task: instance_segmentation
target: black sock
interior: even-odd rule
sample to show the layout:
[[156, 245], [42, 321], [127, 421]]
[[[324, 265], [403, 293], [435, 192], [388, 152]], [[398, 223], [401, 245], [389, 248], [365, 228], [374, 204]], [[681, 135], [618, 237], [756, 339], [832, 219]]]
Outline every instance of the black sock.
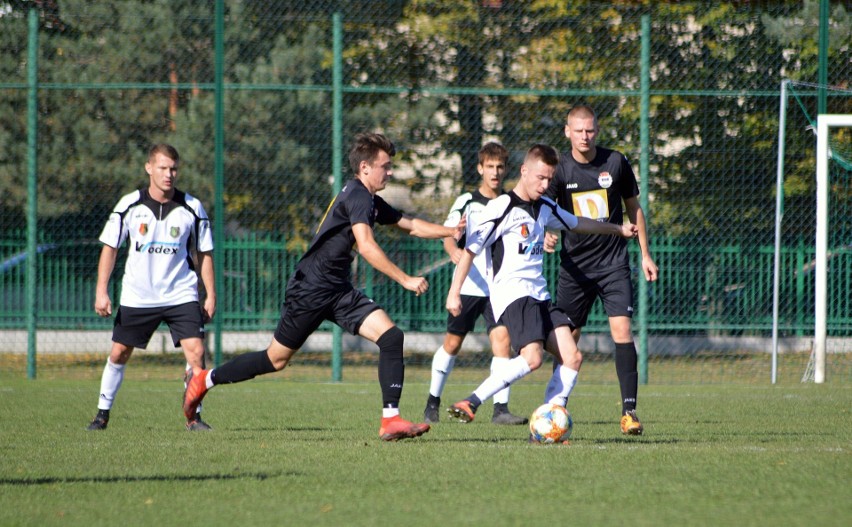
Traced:
[[509, 413], [508, 412], [508, 404], [506, 403], [494, 403], [493, 408], [494, 415], [495, 414]]
[[615, 358], [616, 368], [620, 386], [622, 399], [622, 414], [635, 409], [638, 390], [637, 354], [634, 343], [615, 343]]
[[109, 421], [110, 411], [109, 409], [103, 410], [105, 409], [99, 409], [96, 416], [101, 418], [105, 421]]
[[213, 384], [227, 384], [240, 382], [251, 379], [259, 375], [270, 373], [276, 371], [270, 359], [266, 350], [251, 352], [240, 355], [234, 358], [211, 372]]
[[378, 338], [376, 343], [379, 347], [379, 355], [378, 376], [382, 394], [383, 408], [398, 408], [404, 381], [404, 362], [403, 358], [404, 334], [398, 327], [393, 326]]
[[440, 406], [441, 399], [440, 398], [435, 396], [430, 393], [427, 400], [427, 406], [436, 407]]
[[470, 396], [465, 399], [466, 400], [470, 403], [471, 408], [473, 411], [475, 413], [480, 405], [482, 404], [482, 402], [480, 398], [474, 394], [471, 394]]

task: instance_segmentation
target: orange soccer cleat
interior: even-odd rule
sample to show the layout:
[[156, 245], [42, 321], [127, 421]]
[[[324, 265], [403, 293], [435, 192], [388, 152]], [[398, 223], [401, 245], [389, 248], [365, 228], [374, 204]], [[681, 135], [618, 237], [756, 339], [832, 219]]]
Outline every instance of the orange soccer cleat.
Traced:
[[622, 433], [628, 435], [642, 435], [644, 428], [634, 410], [630, 410], [622, 416], [620, 424]]
[[450, 416], [464, 423], [468, 423], [474, 420], [475, 410], [469, 401], [465, 399], [454, 404], [447, 409]]
[[430, 425], [425, 423], [413, 423], [403, 419], [399, 415], [389, 418], [383, 418], [381, 424], [379, 432], [380, 439], [386, 441], [395, 441], [403, 439], [419, 437], [430, 430]]
[[196, 411], [201, 402], [208, 390], [206, 383], [206, 379], [209, 374], [209, 370], [202, 370], [200, 375], [194, 376], [190, 370], [187, 375], [186, 385], [183, 402], [183, 411], [187, 421], [193, 421], [196, 417]]

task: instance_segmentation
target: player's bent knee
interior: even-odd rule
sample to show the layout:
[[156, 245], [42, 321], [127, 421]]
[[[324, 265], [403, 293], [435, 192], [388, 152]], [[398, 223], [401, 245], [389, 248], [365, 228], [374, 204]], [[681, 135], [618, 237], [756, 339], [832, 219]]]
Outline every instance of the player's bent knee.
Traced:
[[284, 350], [272, 349], [267, 351], [268, 356], [273, 368], [277, 371], [283, 370], [289, 363], [289, 361], [295, 351], [288, 348]]
[[404, 333], [397, 326], [393, 326], [377, 339], [376, 343], [379, 347], [381, 353], [390, 353], [401, 356], [404, 344]]
[[289, 359], [276, 358], [278, 359], [272, 360], [271, 361], [272, 365], [275, 370], [276, 371], [280, 371], [284, 369], [289, 363]]
[[461, 349], [461, 346], [454, 346], [448, 347], [444, 344], [444, 350], [448, 355], [453, 356], [457, 356]]
[[542, 358], [536, 354], [531, 356], [524, 356], [525, 361], [526, 360], [529, 367], [531, 371], [534, 371], [541, 367], [542, 363]]
[[111, 351], [109, 358], [110, 361], [114, 364], [122, 365], [127, 363], [131, 356], [134, 349], [133, 347], [119, 347], [121, 348], [114, 347]]

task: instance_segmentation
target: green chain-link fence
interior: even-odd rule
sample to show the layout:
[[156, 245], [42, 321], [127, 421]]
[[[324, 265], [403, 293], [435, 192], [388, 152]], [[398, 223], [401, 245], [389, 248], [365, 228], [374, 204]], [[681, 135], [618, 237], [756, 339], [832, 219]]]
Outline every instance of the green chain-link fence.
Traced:
[[[477, 182], [476, 153], [485, 140], [497, 140], [509, 147], [512, 176], [525, 150], [536, 141], [568, 149], [563, 130], [566, 109], [578, 102], [593, 104], [601, 118], [600, 144], [625, 152], [640, 179], [654, 258], [661, 269], [658, 282], [646, 285], [637, 272], [637, 314], [634, 327], [649, 382], [769, 382], [779, 94], [783, 78], [845, 88], [852, 77], [852, 12], [841, 2], [672, 2], [354, 1], [17, 1], [0, 4], [0, 365], [3, 375], [99, 376], [109, 347], [110, 323], [92, 312], [99, 245], [97, 238], [108, 212], [122, 194], [145, 184], [144, 155], [151, 142], [171, 142], [183, 157], [179, 186], [202, 199], [215, 222], [218, 307], [209, 344], [216, 357], [266, 346], [276, 323], [286, 280], [340, 181], [350, 176], [343, 160], [350, 136], [364, 129], [383, 131], [397, 143], [396, 182], [382, 194], [400, 209], [440, 222], [456, 194]], [[807, 115], [852, 112], [849, 90], [801, 89], [788, 114], [781, 279], [779, 382], [799, 381], [806, 368], [813, 331], [813, 278], [806, 270], [813, 259], [815, 147]], [[406, 332], [411, 377], [428, 378], [426, 367], [445, 330], [444, 300], [452, 271], [438, 242], [413, 241], [379, 230], [387, 251], [408, 273], [425, 273], [431, 284], [429, 293], [417, 299], [358, 260], [354, 276]], [[580, 344], [588, 359], [583, 382], [614, 381], [606, 317], [598, 306]], [[332, 327], [325, 325], [289, 374], [324, 380], [334, 375]], [[852, 285], [852, 272], [833, 275], [829, 335], [847, 337], [852, 327], [846, 297]], [[161, 334], [135, 361], [153, 373], [177, 377], [182, 359]], [[345, 337], [341, 345], [344, 376], [375, 359], [375, 348]], [[848, 193], [840, 193], [832, 213], [839, 230], [834, 245], [849, 245]], [[829, 355], [828, 379], [849, 382], [852, 366], [848, 351]], [[472, 366], [487, 364], [484, 340], [469, 338], [464, 355]], [[847, 270], [852, 258], [841, 250], [832, 264]], [[117, 302], [121, 262], [112, 277], [112, 299]], [[555, 284], [556, 259], [547, 260], [547, 272]]]

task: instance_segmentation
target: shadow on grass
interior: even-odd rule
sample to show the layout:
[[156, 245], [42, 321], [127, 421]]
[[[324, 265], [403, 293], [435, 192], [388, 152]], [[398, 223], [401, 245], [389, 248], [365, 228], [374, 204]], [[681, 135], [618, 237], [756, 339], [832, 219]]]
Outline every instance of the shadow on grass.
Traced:
[[178, 481], [220, 481], [250, 479], [261, 481], [274, 478], [292, 476], [304, 476], [305, 472], [287, 471], [285, 472], [263, 473], [227, 474], [188, 475], [160, 475], [138, 476], [101, 476], [79, 477], [52, 477], [30, 478], [0, 478], [0, 486], [28, 486], [45, 485], [61, 483], [129, 483], [159, 481], [165, 482]]
[[239, 427], [230, 428], [220, 427], [216, 429], [217, 431], [230, 432], [330, 432], [329, 428], [319, 427], [307, 427], [309, 426], [302, 427], [297, 426], [271, 427], [251, 427], [241, 426]]
[[642, 445], [668, 445], [679, 444], [683, 442], [682, 440], [673, 438], [650, 439], [646, 436], [641, 438], [637, 437], [616, 437], [601, 439], [581, 439], [571, 440], [580, 443], [587, 443], [603, 445], [604, 444], [616, 444], [623, 445], [627, 444]]
[[522, 443], [526, 444], [528, 439], [526, 435], [522, 437], [500, 438], [475, 438], [471, 437], [461, 438], [440, 438], [428, 437], [428, 443], [457, 443], [461, 444], [468, 443], [499, 444], [513, 444]]

